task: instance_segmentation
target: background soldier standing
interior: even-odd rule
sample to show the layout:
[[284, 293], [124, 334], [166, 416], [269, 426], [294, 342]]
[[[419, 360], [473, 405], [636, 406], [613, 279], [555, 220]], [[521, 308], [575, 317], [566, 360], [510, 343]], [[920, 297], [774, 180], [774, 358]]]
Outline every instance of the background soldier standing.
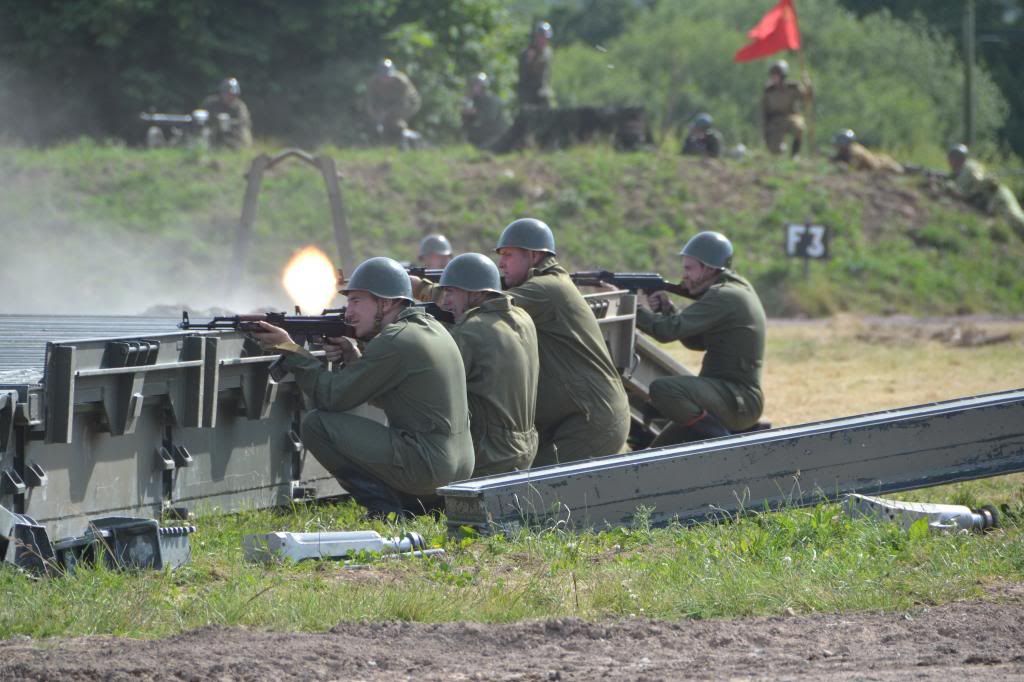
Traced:
[[903, 166], [886, 154], [872, 152], [856, 141], [856, 135], [852, 129], [845, 129], [833, 135], [833, 145], [835, 149], [835, 154], [831, 160], [838, 163], [844, 163], [854, 170], [883, 171], [899, 174], [904, 172]]
[[367, 100], [368, 112], [379, 135], [387, 142], [397, 144], [401, 142], [409, 121], [419, 111], [421, 104], [420, 95], [407, 75], [395, 67], [391, 59], [384, 59], [378, 66], [374, 75], [367, 84]]
[[796, 156], [800, 151], [805, 124], [803, 116], [800, 112], [803, 101], [811, 96], [812, 91], [810, 83], [794, 83], [786, 80], [788, 73], [788, 62], [781, 60], [772, 65], [769, 71], [769, 81], [765, 88], [762, 98], [762, 112], [765, 142], [770, 152], [776, 154], [783, 154], [786, 134], [792, 135], [791, 156]]
[[1004, 217], [1020, 238], [1024, 240], [1024, 212], [1012, 191], [987, 172], [981, 163], [969, 157], [968, 148], [961, 143], [950, 148], [947, 159], [951, 169], [952, 179], [950, 183], [951, 193], [988, 214]]
[[[349, 338], [333, 338], [325, 347], [329, 361], [345, 360], [341, 371], [328, 372], [319, 361], [291, 340], [286, 331], [262, 322], [263, 331], [256, 334], [262, 344], [281, 351], [280, 368], [291, 373], [314, 409], [308, 412], [302, 422], [302, 439], [313, 454], [371, 514], [418, 513], [441, 506], [442, 500], [434, 494], [437, 487], [472, 476], [474, 462], [466, 391], [465, 372], [459, 350], [448, 331], [421, 308], [411, 307], [412, 297], [407, 273], [397, 261], [377, 256], [357, 266], [343, 293], [348, 296], [346, 317], [360, 339], [369, 340], [362, 354]], [[387, 415], [388, 425], [346, 412], [370, 401]]]
[[695, 118], [684, 141], [681, 153], [685, 155], [695, 155], [713, 158], [720, 156], [724, 143], [721, 133], [713, 127], [713, 120], [709, 113], [700, 113]]
[[539, 466], [618, 453], [624, 449], [630, 422], [629, 406], [620, 376], [614, 366], [595, 317], [566, 271], [556, 260], [554, 237], [549, 227], [539, 220], [526, 218], [514, 221], [504, 229], [495, 249], [500, 255], [499, 268], [514, 302], [530, 314], [537, 329], [540, 370], [536, 415], [536, 424], [540, 439], [535, 465]]
[[241, 98], [240, 84], [236, 78], [231, 77], [225, 79], [220, 83], [219, 92], [206, 98], [201, 106], [209, 112], [213, 131], [212, 140], [215, 145], [236, 149], [249, 147], [252, 143], [251, 120], [249, 109]]
[[474, 477], [530, 468], [537, 451], [538, 435], [534, 425], [539, 366], [536, 329], [528, 313], [514, 304], [509, 296], [502, 293], [499, 271], [491, 259], [477, 252], [458, 255], [445, 268], [440, 284], [443, 293], [442, 307], [454, 314], [457, 324], [450, 330], [464, 361], [475, 459]]
[[553, 52], [549, 42], [553, 34], [551, 26], [546, 20], [537, 23], [531, 35], [530, 44], [519, 54], [517, 95], [520, 108], [528, 107], [549, 108], [553, 106], [553, 93], [550, 83]]
[[462, 125], [468, 141], [478, 148], [486, 149], [502, 135], [508, 126], [505, 116], [504, 104], [499, 97], [490, 91], [487, 73], [480, 72], [470, 79], [468, 96], [462, 111]]
[[681, 376], [658, 378], [650, 384], [652, 406], [673, 421], [654, 441], [652, 447], [718, 437], [753, 426], [761, 415], [764, 401], [761, 386], [761, 372], [765, 348], [766, 320], [761, 302], [750, 283], [730, 269], [733, 249], [728, 239], [717, 232], [701, 232], [689, 240], [682, 250], [685, 286], [697, 300], [678, 313], [664, 292], [657, 292], [647, 297], [652, 310], [642, 306], [637, 310], [637, 327], [662, 342], [678, 340], [689, 349], [706, 351], [699, 376]]

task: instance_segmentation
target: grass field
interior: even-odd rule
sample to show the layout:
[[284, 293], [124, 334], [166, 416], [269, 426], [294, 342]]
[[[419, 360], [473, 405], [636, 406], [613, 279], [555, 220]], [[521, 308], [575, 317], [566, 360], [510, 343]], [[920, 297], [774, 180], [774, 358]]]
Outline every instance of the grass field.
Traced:
[[[989, 535], [942, 535], [848, 518], [834, 505], [749, 516], [715, 526], [649, 528], [641, 515], [633, 528], [571, 534], [554, 528], [522, 532], [514, 537], [447, 537], [443, 523], [425, 518], [397, 525], [363, 520], [356, 505], [347, 504], [223, 515], [206, 512], [198, 518], [191, 563], [174, 573], [119, 574], [101, 568], [80, 570], [72, 576], [36, 581], [7, 569], [0, 570], [0, 637], [108, 634], [154, 637], [211, 624], [290, 630], [324, 630], [341, 621], [379, 620], [507, 622], [525, 618], [572, 616], [599, 619], [636, 615], [670, 619], [902, 608], [982, 595], [987, 584], [1024, 581], [1024, 528], [1013, 521]], [[766, 367], [769, 419], [782, 425], [1024, 386], [1024, 367], [1019, 360], [1024, 339], [1024, 322], [968, 323], [949, 320], [928, 324], [904, 324], [856, 318], [838, 318], [808, 323], [772, 321]], [[443, 560], [377, 562], [357, 569], [330, 562], [262, 567], [242, 562], [241, 537], [248, 533], [373, 528], [390, 535], [414, 529], [448, 552]], [[946, 502], [1006, 504], [1024, 510], [1024, 477], [1017, 475], [911, 492], [901, 498]], [[965, 339], [982, 340], [1008, 334], [999, 344], [956, 346]], [[693, 366], [693, 356], [679, 351], [679, 357]]]

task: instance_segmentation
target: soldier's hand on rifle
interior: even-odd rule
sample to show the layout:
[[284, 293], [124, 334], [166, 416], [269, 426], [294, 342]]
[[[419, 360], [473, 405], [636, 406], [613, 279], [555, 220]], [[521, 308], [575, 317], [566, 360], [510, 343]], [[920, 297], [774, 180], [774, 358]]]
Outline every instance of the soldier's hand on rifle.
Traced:
[[346, 337], [329, 337], [323, 345], [328, 360], [333, 363], [341, 362], [345, 364], [350, 364], [361, 357], [361, 352], [353, 339]]
[[293, 342], [288, 332], [281, 328], [261, 320], [256, 323], [260, 328], [250, 332], [265, 349], [272, 348], [283, 343]]
[[651, 310], [656, 313], [669, 313], [674, 312], [674, 306], [667, 292], [663, 291], [656, 291], [647, 294], [646, 297]]

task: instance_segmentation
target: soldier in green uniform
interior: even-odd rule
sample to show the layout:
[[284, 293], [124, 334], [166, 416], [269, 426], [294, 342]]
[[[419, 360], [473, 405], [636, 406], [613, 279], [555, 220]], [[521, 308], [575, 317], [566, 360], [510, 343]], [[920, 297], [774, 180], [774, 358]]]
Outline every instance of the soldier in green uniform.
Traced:
[[629, 405], [620, 376], [615, 368], [595, 317], [566, 271], [557, 261], [553, 234], [546, 224], [538, 220], [527, 218], [514, 221], [505, 228], [498, 241], [499, 268], [514, 302], [529, 313], [537, 329], [540, 370], [536, 415], [540, 443], [534, 465], [539, 466], [618, 453], [624, 449], [630, 421]]
[[470, 79], [468, 96], [462, 111], [462, 125], [468, 141], [478, 148], [487, 149], [501, 136], [508, 127], [503, 101], [490, 90], [487, 73], [480, 72]]
[[426, 236], [420, 242], [418, 255], [419, 261], [423, 267], [430, 269], [443, 269], [452, 259], [453, 250], [450, 242], [445, 235], [438, 233], [434, 233]]
[[212, 140], [214, 145], [237, 149], [249, 147], [252, 143], [251, 120], [249, 109], [240, 96], [241, 92], [238, 80], [232, 77], [223, 80], [220, 84], [218, 93], [208, 97], [202, 102], [202, 107], [209, 112], [213, 131]]
[[954, 195], [986, 213], [1003, 217], [1010, 225], [1021, 239], [1024, 239], [1024, 212], [1012, 191], [987, 171], [981, 163], [969, 157], [969, 150], [964, 144], [957, 144], [950, 148], [947, 157], [951, 170], [950, 192]]
[[553, 106], [553, 91], [551, 87], [551, 67], [553, 52], [549, 42], [553, 34], [551, 26], [547, 21], [541, 21], [534, 26], [529, 45], [519, 54], [517, 95], [520, 108], [529, 107], [546, 109]]
[[836, 163], [845, 164], [850, 168], [856, 170], [881, 171], [897, 174], [902, 174], [904, 170], [901, 164], [891, 157], [883, 153], [872, 152], [856, 141], [856, 135], [852, 129], [845, 129], [840, 131], [833, 136], [833, 145], [835, 149], [835, 154], [831, 160]]
[[[281, 351], [278, 370], [292, 373], [312, 407], [302, 422], [302, 439], [313, 454], [372, 515], [418, 513], [439, 507], [441, 500], [435, 493], [437, 487], [472, 476], [474, 460], [466, 394], [466, 377], [461, 355], [449, 332], [421, 308], [413, 307], [408, 274], [397, 261], [377, 256], [357, 266], [342, 293], [348, 295], [346, 318], [366, 345], [362, 353], [350, 339], [333, 337], [325, 347], [330, 361], [344, 360], [341, 371], [327, 371], [319, 361], [291, 340], [286, 331], [263, 322], [257, 337], [263, 345]], [[369, 401], [387, 414], [388, 425], [345, 412]]]
[[651, 383], [650, 394], [654, 408], [673, 422], [653, 443], [653, 447], [728, 435], [732, 431], [747, 429], [756, 423], [762, 412], [764, 399], [761, 387], [761, 374], [765, 347], [766, 321], [762, 304], [750, 283], [731, 270], [733, 248], [728, 239], [717, 232], [701, 232], [689, 240], [680, 253], [683, 258], [683, 284], [697, 300], [680, 311], [676, 311], [664, 291], [647, 296], [650, 309], [641, 305], [637, 314], [637, 327], [662, 342], [678, 340], [689, 349], [706, 351], [699, 376], [660, 377]]
[[367, 102], [368, 112], [379, 135], [387, 142], [400, 143], [408, 127], [408, 121], [419, 111], [421, 104], [420, 95], [407, 75], [396, 68], [391, 59], [384, 59], [378, 66], [374, 75], [367, 85]]
[[713, 125], [713, 119], [709, 113], [700, 113], [695, 118], [684, 141], [681, 154], [686, 155], [694, 155], [712, 158], [718, 158], [721, 154], [724, 144], [723, 136]]
[[536, 329], [530, 315], [514, 304], [510, 296], [502, 293], [498, 269], [490, 258], [478, 253], [467, 253], [455, 257], [446, 267], [440, 281], [443, 307], [454, 315], [457, 323], [450, 331], [462, 355], [465, 369], [475, 459], [474, 476], [484, 476], [529, 468], [537, 452], [538, 434], [534, 424], [539, 366]]
[[809, 82], [797, 83], [787, 81], [788, 62], [781, 60], [772, 65], [769, 72], [769, 81], [762, 95], [762, 112], [765, 143], [772, 154], [779, 154], [785, 151], [785, 137], [792, 134], [791, 156], [796, 156], [800, 151], [805, 124], [801, 109], [803, 101], [811, 96], [812, 89]]

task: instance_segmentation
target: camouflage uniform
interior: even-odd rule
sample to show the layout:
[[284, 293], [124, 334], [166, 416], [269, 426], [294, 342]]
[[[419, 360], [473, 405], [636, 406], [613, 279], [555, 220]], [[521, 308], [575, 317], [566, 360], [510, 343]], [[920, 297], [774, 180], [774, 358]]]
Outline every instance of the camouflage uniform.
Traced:
[[724, 270], [708, 290], [682, 311], [668, 314], [655, 313], [643, 307], [637, 311], [637, 327], [662, 342], [678, 340], [688, 349], [706, 351], [699, 376], [681, 376], [655, 379], [650, 386], [651, 401], [658, 410], [677, 424], [684, 425], [699, 417], [705, 409], [731, 431], [743, 430], [755, 424], [763, 411], [761, 376], [765, 346], [766, 318], [760, 299], [748, 281], [729, 270]]
[[489, 300], [467, 312], [465, 317], [451, 329], [451, 333], [461, 352], [465, 367], [472, 436], [476, 460], [473, 476], [484, 476], [529, 468], [537, 452], [538, 434], [534, 424], [539, 364], [536, 329], [528, 313], [513, 304], [509, 297], [503, 295]]
[[[234, 149], [246, 148], [252, 145], [251, 120], [249, 109], [241, 98], [236, 96], [230, 104], [226, 104], [220, 95], [215, 94], [208, 97], [203, 101], [202, 107], [209, 112], [214, 144]], [[218, 118], [219, 114], [227, 114], [230, 118], [230, 125], [227, 131], [222, 130]]]
[[470, 101], [470, 105], [463, 113], [463, 128], [470, 143], [479, 148], [487, 148], [499, 138], [508, 127], [503, 102], [493, 93], [485, 91], [472, 97]]
[[899, 174], [904, 172], [903, 166], [889, 156], [883, 153], [872, 152], [857, 142], [852, 142], [846, 145], [837, 147], [837, 152], [832, 161], [840, 163], [846, 163], [851, 168], [856, 170], [883, 171]]
[[396, 69], [391, 76], [376, 76], [370, 80], [367, 89], [367, 101], [369, 113], [375, 124], [382, 125], [385, 136], [390, 137], [398, 135], [408, 127], [408, 121], [419, 111], [421, 104], [420, 95], [407, 75]]
[[762, 110], [765, 142], [770, 152], [776, 154], [785, 152], [785, 135], [801, 136], [805, 127], [804, 116], [799, 112], [802, 102], [808, 93], [807, 88], [801, 84], [783, 80], [780, 84], [770, 84], [765, 88], [762, 99]]
[[553, 256], [547, 256], [534, 267], [524, 283], [507, 291], [518, 305], [531, 315], [537, 331], [540, 370], [536, 414], [540, 443], [534, 465], [540, 466], [618, 453], [624, 449], [630, 421], [629, 405], [620, 376], [614, 366], [595, 317], [566, 271]]
[[713, 127], [703, 131], [703, 135], [698, 130], [691, 130], [684, 141], [682, 152], [683, 155], [694, 155], [714, 158], [718, 158], [724, 145], [724, 139], [720, 132]]
[[531, 44], [519, 54], [519, 78], [517, 86], [517, 95], [520, 108], [532, 107], [541, 108], [549, 108], [553, 106], [553, 91], [550, 84], [553, 50], [549, 44], [539, 51]]
[[[435, 488], [472, 476], [474, 462], [464, 366], [458, 348], [447, 331], [420, 308], [409, 307], [367, 344], [363, 356], [335, 373], [326, 371], [320, 361], [294, 344], [281, 344], [281, 368], [291, 372], [313, 408], [302, 421], [302, 439], [316, 458], [363, 504], [375, 512], [414, 511], [437, 503]], [[388, 426], [345, 412], [368, 402], [383, 409], [388, 418]]]
[[1024, 212], [1012, 191], [987, 172], [983, 165], [974, 159], [967, 159], [959, 171], [952, 179], [952, 188], [955, 193], [975, 207], [990, 214], [1004, 217], [1021, 239], [1024, 239]]

